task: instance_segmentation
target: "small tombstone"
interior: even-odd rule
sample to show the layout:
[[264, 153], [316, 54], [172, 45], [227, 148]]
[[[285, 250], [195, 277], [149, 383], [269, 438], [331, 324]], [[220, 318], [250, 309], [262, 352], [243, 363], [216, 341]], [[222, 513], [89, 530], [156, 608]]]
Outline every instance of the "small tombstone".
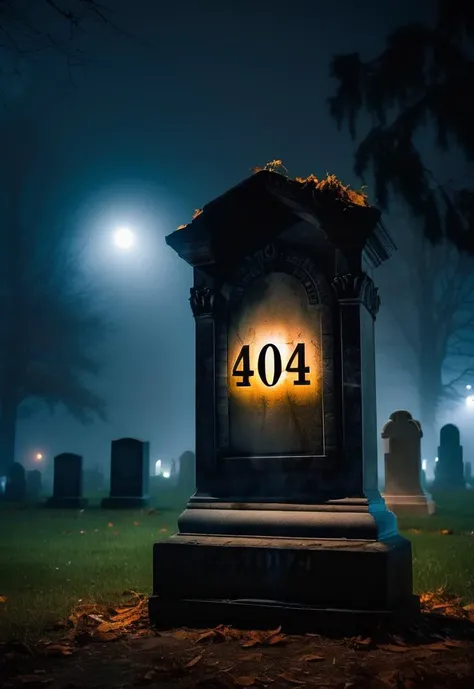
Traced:
[[433, 489], [440, 491], [453, 491], [464, 490], [466, 486], [465, 484], [463, 460], [463, 448], [460, 443], [460, 433], [458, 427], [453, 424], [447, 424], [440, 429], [440, 443], [438, 449], [438, 460], [435, 466], [435, 477]]
[[11, 466], [6, 480], [5, 491], [5, 499], [11, 501], [23, 501], [26, 497], [26, 475], [24, 467], [19, 462], [14, 462]]
[[111, 442], [111, 450], [110, 496], [101, 502], [103, 508], [133, 508], [145, 506], [149, 503], [149, 443], [132, 438], [122, 438]]
[[179, 487], [181, 492], [185, 493], [188, 498], [195, 492], [196, 486], [196, 470], [195, 457], [194, 453], [190, 451], [186, 451], [181, 456], [179, 460]]
[[411, 414], [404, 410], [399, 410], [392, 413], [389, 420], [383, 427], [382, 436], [386, 444], [384, 455], [385, 461], [385, 490], [384, 497], [388, 508], [398, 516], [433, 514], [436, 509], [430, 495], [424, 491], [421, 482], [421, 439], [423, 435], [420, 423], [412, 418]]
[[27, 495], [28, 499], [35, 501], [40, 497], [43, 489], [42, 482], [42, 473], [38, 470], [27, 471], [26, 477], [27, 489]]
[[54, 461], [53, 496], [47, 500], [46, 504], [48, 507], [69, 508], [82, 508], [88, 503], [83, 497], [82, 456], [72, 453], [63, 453], [55, 456]]

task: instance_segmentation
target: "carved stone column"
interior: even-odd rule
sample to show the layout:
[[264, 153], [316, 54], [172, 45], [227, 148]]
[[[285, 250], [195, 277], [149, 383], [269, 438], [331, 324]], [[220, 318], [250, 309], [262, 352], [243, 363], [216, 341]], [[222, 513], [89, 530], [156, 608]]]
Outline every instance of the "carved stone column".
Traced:
[[196, 459], [196, 495], [208, 495], [211, 490], [210, 481], [213, 473], [216, 456], [215, 382], [215, 321], [214, 321], [216, 297], [214, 289], [206, 286], [190, 288], [190, 305], [195, 319], [196, 351], [195, 365], [196, 369], [195, 417], [196, 421], [195, 435]]
[[332, 287], [339, 304], [339, 323], [341, 362], [344, 465], [349, 476], [353, 496], [369, 496], [368, 491], [375, 500], [379, 499], [377, 480], [377, 443], [376, 408], [374, 322], [380, 303], [378, 292], [371, 278], [365, 273], [337, 275], [333, 280]]

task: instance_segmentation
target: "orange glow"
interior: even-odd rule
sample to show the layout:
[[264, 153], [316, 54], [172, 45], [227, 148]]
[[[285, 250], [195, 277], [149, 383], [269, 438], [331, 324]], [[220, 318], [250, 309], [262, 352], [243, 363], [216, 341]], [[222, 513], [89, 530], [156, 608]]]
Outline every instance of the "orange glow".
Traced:
[[[228, 359], [228, 387], [230, 395], [249, 405], [260, 405], [266, 401], [272, 405], [290, 402], [296, 404], [303, 404], [315, 398], [319, 385], [320, 356], [319, 347], [312, 334], [298, 323], [286, 322], [267, 323], [263, 321], [261, 325], [241, 332], [229, 342]], [[262, 349], [269, 344], [275, 345], [281, 357], [281, 375], [274, 385], [266, 385], [260, 377], [258, 364]], [[304, 366], [309, 368], [309, 372], [304, 372], [304, 379], [310, 384], [294, 385], [298, 380], [298, 371], [288, 372], [286, 369], [298, 344], [304, 344]], [[249, 345], [249, 367], [253, 374], [249, 378], [250, 386], [239, 386], [238, 383], [244, 380], [242, 376], [233, 375], [234, 368], [244, 345]], [[267, 382], [271, 384], [274, 380], [275, 366], [275, 358], [272, 348], [268, 348], [264, 360], [264, 370]], [[300, 358], [297, 352], [291, 364], [291, 368], [297, 368]], [[241, 372], [244, 368], [241, 360], [236, 369]]]

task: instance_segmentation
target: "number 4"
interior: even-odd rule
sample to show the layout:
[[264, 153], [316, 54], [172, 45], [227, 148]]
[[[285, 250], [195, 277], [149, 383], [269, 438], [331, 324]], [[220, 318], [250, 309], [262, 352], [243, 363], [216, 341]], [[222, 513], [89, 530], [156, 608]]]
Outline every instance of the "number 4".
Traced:
[[[250, 377], [254, 375], [254, 371], [250, 369], [250, 349], [249, 345], [243, 345], [241, 350], [232, 370], [232, 375], [235, 376], [242, 377], [242, 381], [237, 382], [235, 386], [241, 387], [245, 387], [250, 386]], [[238, 371], [238, 366], [242, 361], [242, 369]]]
[[[310, 381], [306, 379], [306, 374], [310, 372], [310, 367], [305, 365], [305, 343], [298, 343], [289, 360], [285, 370], [290, 373], [297, 373], [298, 377], [293, 384], [296, 385], [310, 385]], [[297, 361], [296, 366], [292, 366], [296, 358]]]

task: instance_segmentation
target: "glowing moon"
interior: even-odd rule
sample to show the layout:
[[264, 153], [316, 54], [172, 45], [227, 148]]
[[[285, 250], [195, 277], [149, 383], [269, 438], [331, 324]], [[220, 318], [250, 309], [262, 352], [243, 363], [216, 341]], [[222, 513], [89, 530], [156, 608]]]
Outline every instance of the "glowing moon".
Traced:
[[126, 228], [120, 228], [115, 231], [114, 237], [114, 243], [116, 247], [122, 250], [129, 250], [132, 246], [134, 242], [134, 236], [130, 229]]

